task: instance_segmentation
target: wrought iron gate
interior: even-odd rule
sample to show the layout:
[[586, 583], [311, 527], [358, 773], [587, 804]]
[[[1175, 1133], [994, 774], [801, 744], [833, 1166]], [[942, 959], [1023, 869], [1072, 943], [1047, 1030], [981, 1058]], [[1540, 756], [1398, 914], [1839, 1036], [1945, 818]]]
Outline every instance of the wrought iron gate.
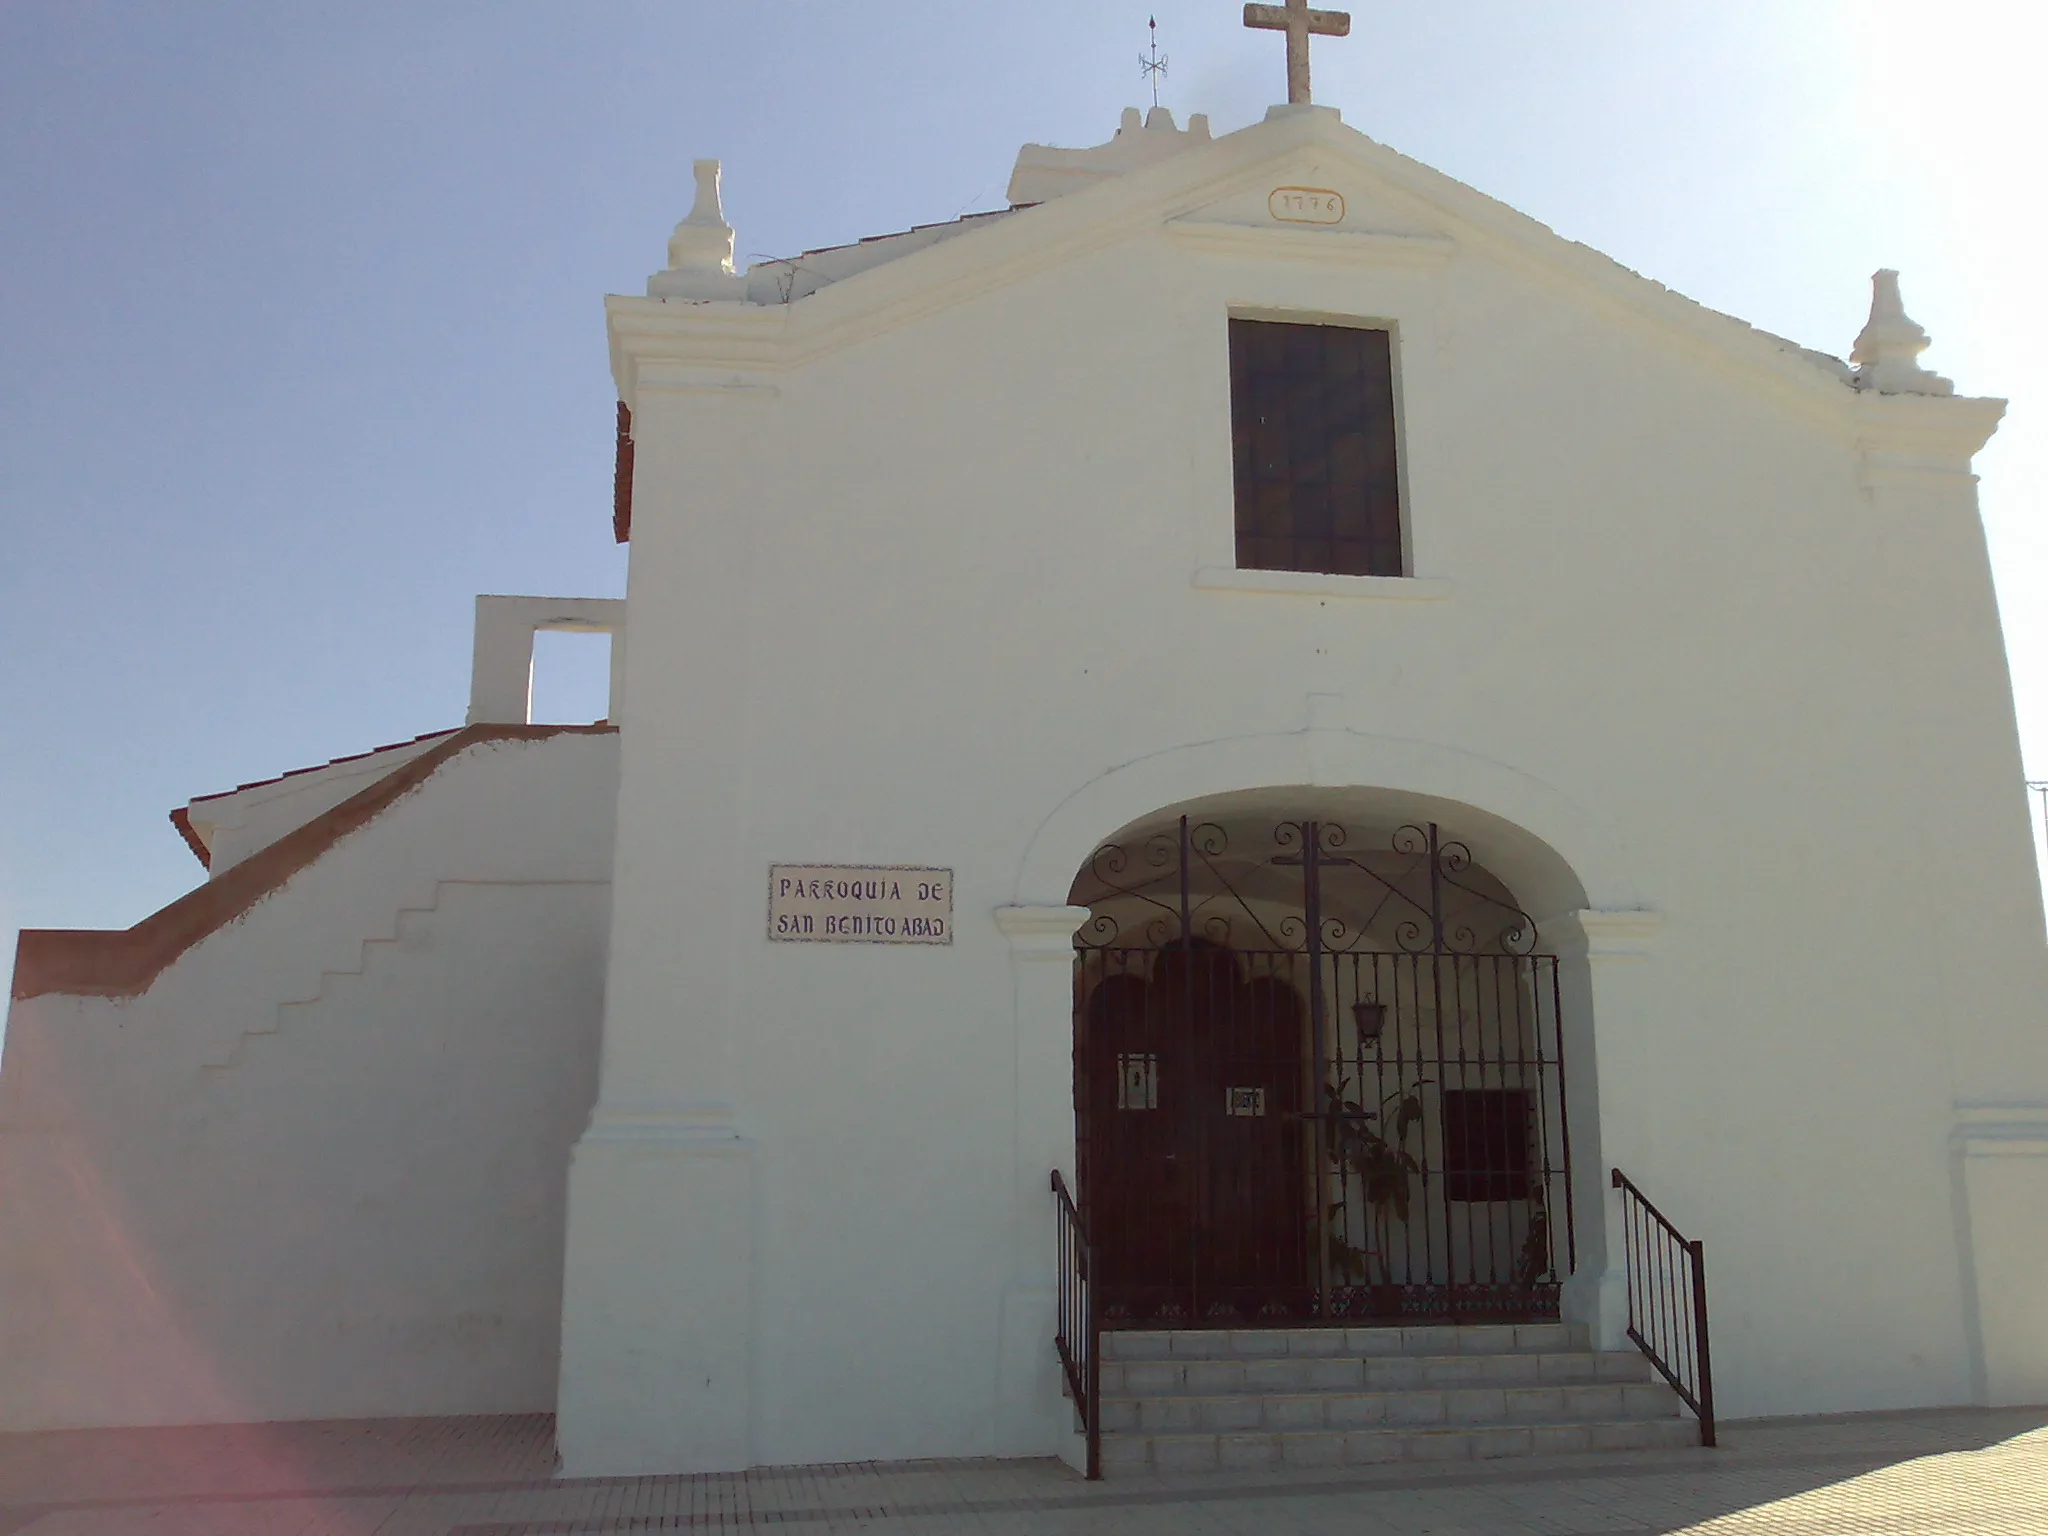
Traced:
[[1570, 1162], [1556, 957], [1535, 953], [1536, 927], [1510, 894], [1433, 825], [1400, 827], [1383, 848], [1357, 849], [1339, 822], [1289, 819], [1252, 829], [1184, 819], [1135, 844], [1100, 847], [1076, 889], [1094, 913], [1076, 938], [1075, 1059], [1081, 1208], [1095, 1248], [1101, 1320], [1111, 1327], [1555, 1318], [1560, 1281], [1572, 1264]]

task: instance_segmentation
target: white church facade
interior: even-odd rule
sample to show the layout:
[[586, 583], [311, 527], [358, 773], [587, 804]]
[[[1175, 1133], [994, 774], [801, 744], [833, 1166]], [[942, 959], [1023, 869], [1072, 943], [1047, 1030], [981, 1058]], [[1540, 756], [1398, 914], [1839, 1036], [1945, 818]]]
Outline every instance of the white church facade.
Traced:
[[[24, 933], [0, 1081], [0, 1428], [550, 1410], [571, 1475], [941, 1456], [1085, 1456], [1081, 1398], [1112, 1468], [1424, 1455], [1390, 1430], [1392, 1389], [1439, 1370], [1474, 1393], [1457, 1456], [1697, 1438], [1632, 1329], [1697, 1397], [1690, 1260], [1648, 1220], [1642, 1196], [1705, 1251], [1714, 1408], [1723, 1418], [2048, 1399], [2048, 966], [2008, 678], [1970, 466], [2004, 409], [1929, 374], [1889, 273], [1850, 364], [1714, 314], [1299, 102], [1220, 138], [1157, 111], [1092, 151], [1024, 150], [1004, 210], [735, 272], [712, 163], [647, 295], [607, 301], [622, 424], [617, 533], [632, 545], [625, 601], [483, 598], [468, 726], [189, 804], [175, 819], [210, 868], [205, 886], [124, 934]], [[530, 634], [551, 626], [614, 634], [613, 708], [595, 727], [526, 723]], [[1263, 1380], [1316, 1421], [1231, 1420]]]

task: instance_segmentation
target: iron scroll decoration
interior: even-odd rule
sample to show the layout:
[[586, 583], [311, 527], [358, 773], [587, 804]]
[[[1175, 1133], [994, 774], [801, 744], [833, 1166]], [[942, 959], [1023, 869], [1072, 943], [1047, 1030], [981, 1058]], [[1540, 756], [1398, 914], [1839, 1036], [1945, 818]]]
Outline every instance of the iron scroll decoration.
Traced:
[[[1130, 897], [1153, 909], [1135, 936], [1125, 934], [1124, 925], [1109, 913], [1095, 911], [1076, 934], [1076, 948], [1106, 948], [1130, 944], [1138, 937], [1146, 947], [1159, 947], [1197, 935], [1190, 889], [1191, 860], [1200, 859], [1214, 871], [1213, 861], [1227, 854], [1230, 841], [1224, 827], [1212, 822], [1192, 823], [1183, 816], [1176, 831], [1162, 831], [1151, 835], [1135, 849], [1111, 841], [1099, 845], [1089, 859], [1089, 872], [1104, 890], [1092, 899], [1097, 905], [1116, 896]], [[1218, 943], [1227, 943], [1229, 918], [1216, 913], [1202, 920], [1200, 936]], [[1151, 889], [1170, 879], [1177, 879], [1179, 902], [1160, 900]], [[1145, 867], [1133, 872], [1134, 859]]]
[[[1539, 930], [1529, 912], [1470, 881], [1475, 862], [1468, 844], [1443, 837], [1437, 824], [1402, 824], [1388, 838], [1387, 849], [1405, 862], [1389, 874], [1351, 850], [1351, 832], [1340, 822], [1305, 818], [1278, 821], [1270, 828], [1270, 855], [1242, 862], [1241, 869], [1300, 869], [1303, 894], [1302, 912], [1271, 919], [1259, 913], [1223, 864], [1231, 851], [1230, 835], [1220, 823], [1182, 818], [1177, 827], [1152, 834], [1138, 844], [1103, 843], [1091, 855], [1087, 872], [1099, 889], [1087, 897], [1095, 910], [1076, 935], [1075, 946], [1083, 950], [1204, 942], [1228, 948], [1240, 919], [1255, 932], [1254, 946], [1277, 951], [1365, 952], [1367, 938], [1387, 916], [1394, 946], [1408, 954], [1527, 956], [1537, 947]], [[1370, 904], [1363, 917], [1352, 920], [1321, 910], [1326, 879], [1341, 870]], [[1141, 904], [1141, 920], [1136, 925], [1100, 908], [1119, 897]]]
[[1426, 828], [1407, 823], [1395, 832], [1391, 842], [1396, 852], [1428, 856], [1432, 890], [1440, 898], [1444, 888], [1459, 891], [1509, 916], [1507, 922], [1493, 932], [1489, 949], [1476, 928], [1461, 918], [1454, 924], [1447, 920], [1441, 899], [1433, 902], [1431, 927], [1427, 935], [1410, 919], [1396, 925], [1396, 942], [1409, 952], [1433, 951], [1460, 954], [1496, 953], [1506, 955], [1527, 955], [1536, 948], [1538, 929], [1531, 915], [1519, 907], [1477, 890], [1457, 878], [1471, 870], [1474, 862], [1469, 847], [1460, 840], [1442, 840], [1436, 823]]

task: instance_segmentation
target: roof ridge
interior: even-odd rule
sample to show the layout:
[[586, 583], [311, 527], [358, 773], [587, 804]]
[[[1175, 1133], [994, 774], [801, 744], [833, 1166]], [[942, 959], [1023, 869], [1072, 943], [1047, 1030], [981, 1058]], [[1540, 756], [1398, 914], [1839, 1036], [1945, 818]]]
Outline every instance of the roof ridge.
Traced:
[[612, 725], [484, 725], [457, 728], [432, 750], [406, 761], [362, 790], [126, 930], [21, 930], [17, 945], [12, 997], [26, 999], [48, 994], [126, 998], [140, 995], [180, 956], [278, 890], [349, 834], [369, 824], [471, 745], [500, 740], [530, 741], [564, 733], [601, 734], [617, 731]]
[[[410, 739], [380, 745], [360, 752], [334, 757], [324, 762], [293, 769], [266, 778], [239, 784], [230, 790], [192, 797], [193, 804], [232, 796], [253, 788], [281, 782], [289, 778], [315, 772], [341, 764], [358, 761], [389, 751], [448, 735], [463, 728], [455, 727], [420, 734]], [[172, 812], [174, 821], [178, 813]]]

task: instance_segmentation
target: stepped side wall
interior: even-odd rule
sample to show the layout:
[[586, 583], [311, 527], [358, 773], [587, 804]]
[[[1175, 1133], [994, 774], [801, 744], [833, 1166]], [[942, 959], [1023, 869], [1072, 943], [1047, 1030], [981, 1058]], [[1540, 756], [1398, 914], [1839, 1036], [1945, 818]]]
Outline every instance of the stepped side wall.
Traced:
[[617, 736], [569, 734], [473, 744], [178, 958], [134, 998], [49, 993], [13, 1003], [0, 1085], [0, 1429], [547, 1410], [555, 1397], [567, 1156], [594, 1096], [608, 909]]

